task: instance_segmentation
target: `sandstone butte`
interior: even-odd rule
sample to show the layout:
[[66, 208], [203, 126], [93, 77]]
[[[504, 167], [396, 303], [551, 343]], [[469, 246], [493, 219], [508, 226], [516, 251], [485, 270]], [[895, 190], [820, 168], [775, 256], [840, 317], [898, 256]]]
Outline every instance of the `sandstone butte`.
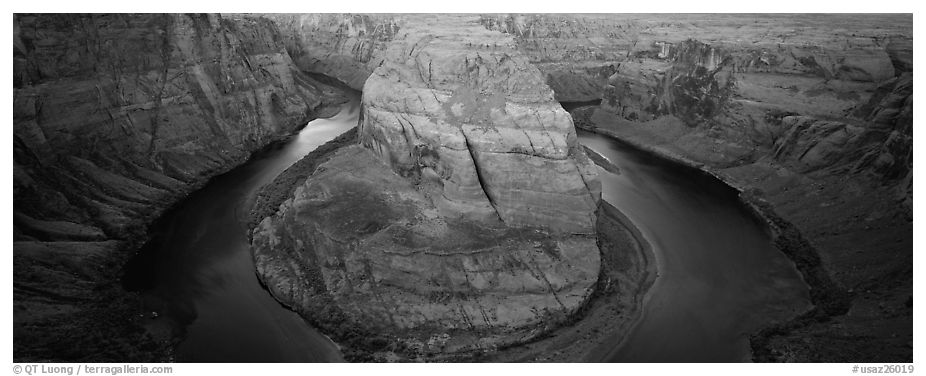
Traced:
[[[276, 214], [263, 220], [253, 232], [252, 247], [259, 276], [280, 301], [296, 310], [344, 346], [347, 358], [366, 359], [360, 350], [373, 352], [372, 359], [467, 356], [530, 340], [570, 318], [589, 299], [598, 277], [600, 258], [595, 235], [596, 212], [601, 188], [592, 164], [578, 143], [570, 115], [557, 103], [539, 71], [515, 50], [512, 37], [481, 27], [478, 16], [403, 16], [393, 35], [377, 54], [382, 58], [364, 84], [359, 144], [339, 150], [283, 202]], [[373, 27], [395, 31], [397, 27], [389, 19]]]

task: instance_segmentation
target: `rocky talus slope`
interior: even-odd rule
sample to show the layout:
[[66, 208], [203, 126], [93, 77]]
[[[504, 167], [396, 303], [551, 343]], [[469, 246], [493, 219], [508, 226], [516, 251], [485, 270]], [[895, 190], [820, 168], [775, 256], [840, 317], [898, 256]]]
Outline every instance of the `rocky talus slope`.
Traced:
[[264, 218], [251, 235], [259, 276], [279, 300], [295, 309], [344, 346], [348, 359], [435, 359], [468, 356], [529, 340], [565, 321], [587, 301], [599, 276], [600, 258], [594, 230], [601, 186], [592, 164], [578, 144], [570, 115], [559, 106], [539, 71], [515, 50], [511, 37], [481, 27], [477, 16], [403, 16], [402, 27], [383, 51], [372, 52], [383, 60], [364, 84], [360, 145], [339, 149], [304, 181], [271, 217]]
[[342, 100], [338, 92], [303, 75], [286, 52], [280, 33], [268, 19], [206, 15], [109, 14], [105, 15], [16, 15], [14, 19], [13, 187], [14, 193], [14, 360], [118, 361], [163, 359], [165, 349], [144, 334], [135, 322], [142, 306], [118, 284], [122, 265], [145, 237], [144, 228], [164, 209], [210, 177], [244, 161], [252, 151], [288, 136], [313, 117], [317, 110]]
[[[756, 360], [829, 361], [908, 361], [912, 360], [912, 19], [909, 15], [728, 15], [524, 15], [482, 16], [484, 26], [514, 35], [521, 50], [546, 73], [550, 84], [563, 101], [584, 101], [599, 88], [600, 107], [584, 110], [592, 129], [628, 141], [642, 148], [708, 170], [743, 191], [746, 200], [768, 208], [768, 214], [776, 218], [777, 243], [797, 262], [811, 285], [816, 309], [792, 322], [775, 326], [753, 338]], [[562, 80], [557, 77], [581, 74], [581, 79]]]

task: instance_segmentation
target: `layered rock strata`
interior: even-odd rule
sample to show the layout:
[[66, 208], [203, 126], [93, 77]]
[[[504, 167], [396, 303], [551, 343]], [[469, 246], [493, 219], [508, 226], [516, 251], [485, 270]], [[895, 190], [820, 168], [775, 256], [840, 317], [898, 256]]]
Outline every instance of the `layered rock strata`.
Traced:
[[345, 347], [345, 356], [350, 360], [387, 360], [394, 356], [412, 359], [427, 356], [468, 355], [527, 340], [560, 323], [586, 301], [598, 276], [599, 258], [594, 236], [558, 236], [542, 228], [517, 228], [444, 217], [438, 208], [411, 183], [398, 175], [369, 150], [357, 145], [339, 150], [284, 202], [275, 216], [267, 218], [254, 230], [252, 243], [258, 273], [275, 297], [299, 312]]
[[336, 78], [357, 90], [361, 90], [366, 80], [383, 59], [382, 55], [391, 41], [400, 35], [406, 21], [405, 17], [385, 14], [269, 14], [263, 16], [273, 20], [284, 36], [284, 45], [296, 64], [305, 71], [316, 72]]
[[[561, 102], [580, 102], [599, 99], [618, 63], [624, 60], [628, 52], [637, 42], [631, 28], [635, 23], [619, 15], [603, 15], [569, 16], [526, 14], [497, 14], [481, 16], [480, 22], [488, 29], [503, 32], [514, 37], [518, 48], [542, 73], [555, 93], [556, 99]], [[615, 22], [614, 17], [628, 21], [625, 23]]]
[[289, 135], [312, 118], [315, 110], [339, 98], [339, 93], [304, 76], [293, 64], [274, 25], [266, 19], [209, 15], [108, 14], [104, 15], [19, 15], [14, 20], [13, 184], [14, 196], [14, 355], [15, 359], [105, 360], [152, 359], [155, 345], [142, 353], [135, 352], [147, 342], [129, 317], [137, 317], [135, 303], [117, 284], [122, 263], [143, 238], [143, 229], [159, 212], [210, 177], [243, 161], [252, 151]]
[[463, 24], [437, 35], [427, 27], [440, 27], [423, 20], [415, 20], [405, 40], [391, 45], [383, 65], [375, 70], [364, 86], [363, 123], [360, 132], [361, 144], [372, 150], [398, 173], [414, 180], [423, 192], [432, 199], [445, 216], [459, 216], [479, 220], [494, 218], [513, 226], [535, 225], [575, 233], [593, 233], [595, 220], [594, 211], [600, 196], [600, 186], [591, 163], [578, 144], [570, 115], [554, 101], [553, 94], [537, 70], [511, 48], [510, 39], [498, 33], [488, 32]]
[[[795, 225], [803, 235], [800, 248], [822, 259], [820, 274], [829, 280], [811, 289], [832, 291], [816, 294], [817, 311], [771, 332], [756, 345], [757, 360], [909, 361], [912, 348], [912, 269], [912, 24], [910, 15], [702, 15], [483, 15], [485, 27], [514, 35], [520, 48], [547, 74], [551, 85], [559, 93], [557, 74], [579, 74], [597, 69], [613, 71], [604, 85], [598, 73], [587, 73], [584, 80], [570, 80], [582, 87], [563, 86], [563, 93], [579, 93], [602, 87], [600, 107], [591, 118], [591, 128], [620, 138], [646, 149], [711, 171], [746, 192], [750, 199], [770, 202], [770, 212]], [[574, 61], [583, 50], [589, 51], [589, 59]], [[587, 97], [576, 95], [564, 100], [581, 101]]]
[[[364, 91], [364, 117], [381, 126], [362, 128], [361, 140], [387, 160], [396, 171], [422, 180], [447, 215], [467, 215], [473, 217], [497, 217], [512, 224], [525, 224], [556, 220], [559, 228], [574, 223], [571, 231], [591, 232], [595, 218], [561, 214], [592, 211], [601, 189], [595, 179], [573, 179], [592, 173], [583, 153], [575, 153], [575, 137], [569, 114], [556, 106], [548, 107], [554, 96], [534, 67], [526, 63], [512, 38], [480, 28], [456, 25], [463, 16], [441, 16], [333, 15], [269, 15], [283, 31], [291, 33], [286, 42], [297, 63], [305, 69], [316, 70], [342, 80]], [[568, 181], [569, 186], [530, 187], [532, 181]], [[465, 30], [471, 34], [440, 33], [447, 30]], [[484, 175], [476, 174], [478, 164], [485, 164]], [[464, 124], [460, 131], [451, 129], [454, 124]], [[564, 174], [572, 177], [565, 180], [554, 178]], [[514, 161], [529, 158], [531, 163]]]
[[594, 233], [601, 185], [587, 156], [578, 144], [569, 114], [557, 104], [539, 72], [514, 49], [510, 37], [481, 28], [476, 16], [404, 16], [404, 27], [381, 55], [384, 61], [365, 82], [359, 146], [342, 149], [315, 170], [273, 216], [264, 219], [251, 235], [259, 275], [279, 300], [291, 306], [347, 347], [347, 358], [374, 359], [463, 356], [525, 341], [559, 324], [583, 306], [597, 280], [600, 261]]
[[[802, 139], [817, 143], [819, 137], [785, 137], [795, 120], [782, 124], [783, 117], [797, 115], [831, 123], [838, 122], [852, 134], [850, 144], [841, 143], [829, 148], [849, 160], [859, 153], [867, 155], [859, 165], [846, 168], [847, 161], [824, 167], [840, 170], [888, 171], [891, 177], [905, 177], [910, 169], [906, 161], [912, 133], [909, 129], [912, 100], [908, 100], [912, 77], [912, 42], [909, 19], [901, 15], [714, 15], [503, 15], [481, 16], [485, 27], [514, 35], [519, 49], [546, 73], [549, 83], [564, 101], [586, 101], [590, 96], [564, 94], [577, 90], [561, 86], [559, 76], [580, 68], [590, 71], [580, 79], [568, 80], [574, 85], [595, 81], [594, 85], [582, 85], [581, 91], [593, 91], [603, 100], [600, 108], [630, 123], [642, 123], [665, 117], [692, 128], [672, 131], [697, 139], [706, 127], [711, 129], [702, 142], [721, 142], [723, 147], [713, 161], [727, 165], [740, 164], [770, 154], [793, 159], [773, 150], [794, 145], [776, 145]], [[813, 169], [824, 168], [820, 161], [794, 161]], [[816, 151], [804, 157], [816, 158]], [[819, 146], [833, 144], [830, 139]]]

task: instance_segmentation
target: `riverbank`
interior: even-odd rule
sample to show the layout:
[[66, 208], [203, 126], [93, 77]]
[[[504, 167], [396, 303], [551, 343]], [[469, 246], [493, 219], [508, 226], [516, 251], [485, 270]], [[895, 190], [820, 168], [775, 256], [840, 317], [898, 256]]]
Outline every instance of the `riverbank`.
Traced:
[[248, 229], [252, 229], [264, 218], [272, 215], [279, 209], [279, 205], [289, 197], [297, 186], [303, 184], [306, 178], [312, 175], [317, 166], [326, 161], [334, 152], [343, 147], [357, 143], [357, 127], [343, 133], [332, 140], [320, 146], [282, 172], [270, 183], [262, 187], [256, 195], [254, 206], [249, 213]]
[[[710, 162], [711, 156], [698, 154], [710, 149], [694, 145], [672, 143], [671, 137], [686, 134], [670, 125], [659, 124], [647, 126], [619, 123], [602, 111], [596, 111], [587, 122], [577, 122], [578, 128], [604, 135], [646, 152], [705, 173], [740, 191], [739, 198], [766, 225], [776, 247], [794, 262], [810, 289], [813, 308], [787, 322], [774, 323], [750, 337], [754, 361], [909, 361], [912, 356], [912, 285], [904, 285], [904, 275], [912, 272], [899, 262], [877, 271], [871, 268], [852, 279], [845, 276], [864, 267], [857, 264], [889, 248], [894, 254], [905, 247], [897, 242], [912, 241], [911, 227], [900, 212], [883, 214], [886, 208], [896, 207], [886, 198], [859, 184], [847, 184], [857, 190], [854, 201], [845, 195], [846, 181], [837, 177], [807, 177], [784, 171], [771, 161], [762, 161], [750, 164], [716, 166]], [[866, 210], [873, 210], [889, 220], [875, 236], [884, 242], [883, 246], [860, 250], [858, 239], [844, 236], [848, 229], [861, 225], [870, 235], [872, 228], [871, 219], [859, 216]], [[845, 249], [856, 248], [848, 256], [854, 264], [846, 268]], [[904, 326], [911, 337], [904, 338]]]

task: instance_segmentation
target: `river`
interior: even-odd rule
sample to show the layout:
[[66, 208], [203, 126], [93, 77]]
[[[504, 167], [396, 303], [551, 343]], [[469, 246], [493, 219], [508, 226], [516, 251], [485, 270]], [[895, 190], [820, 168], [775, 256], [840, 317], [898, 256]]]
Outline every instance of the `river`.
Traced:
[[262, 286], [256, 276], [248, 241], [246, 223], [257, 191], [288, 167], [319, 146], [357, 125], [360, 110], [358, 93], [348, 102], [342, 105], [341, 112], [332, 118], [314, 120], [301, 130], [296, 137], [279, 147], [258, 153], [246, 163], [223, 175], [216, 177], [163, 216], [153, 228], [152, 239], [127, 266], [128, 285], [130, 289], [143, 291], [145, 302], [157, 315], [149, 325], [170, 328], [175, 336], [184, 339], [176, 346], [175, 359], [182, 362], [322, 362], [343, 360], [336, 346], [308, 324], [297, 314], [278, 303]]
[[791, 261], [773, 246], [761, 223], [739, 202], [735, 190], [712, 177], [695, 170], [663, 160], [602, 135], [579, 131], [579, 141], [602, 155], [620, 168], [620, 175], [599, 169], [604, 199], [622, 211], [637, 227], [652, 246], [659, 276], [645, 298], [642, 318], [620, 346], [599, 349], [598, 359], [619, 362], [731, 362], [748, 361], [750, 356], [747, 336], [772, 321], [783, 321], [805, 310], [810, 304], [808, 289]]

